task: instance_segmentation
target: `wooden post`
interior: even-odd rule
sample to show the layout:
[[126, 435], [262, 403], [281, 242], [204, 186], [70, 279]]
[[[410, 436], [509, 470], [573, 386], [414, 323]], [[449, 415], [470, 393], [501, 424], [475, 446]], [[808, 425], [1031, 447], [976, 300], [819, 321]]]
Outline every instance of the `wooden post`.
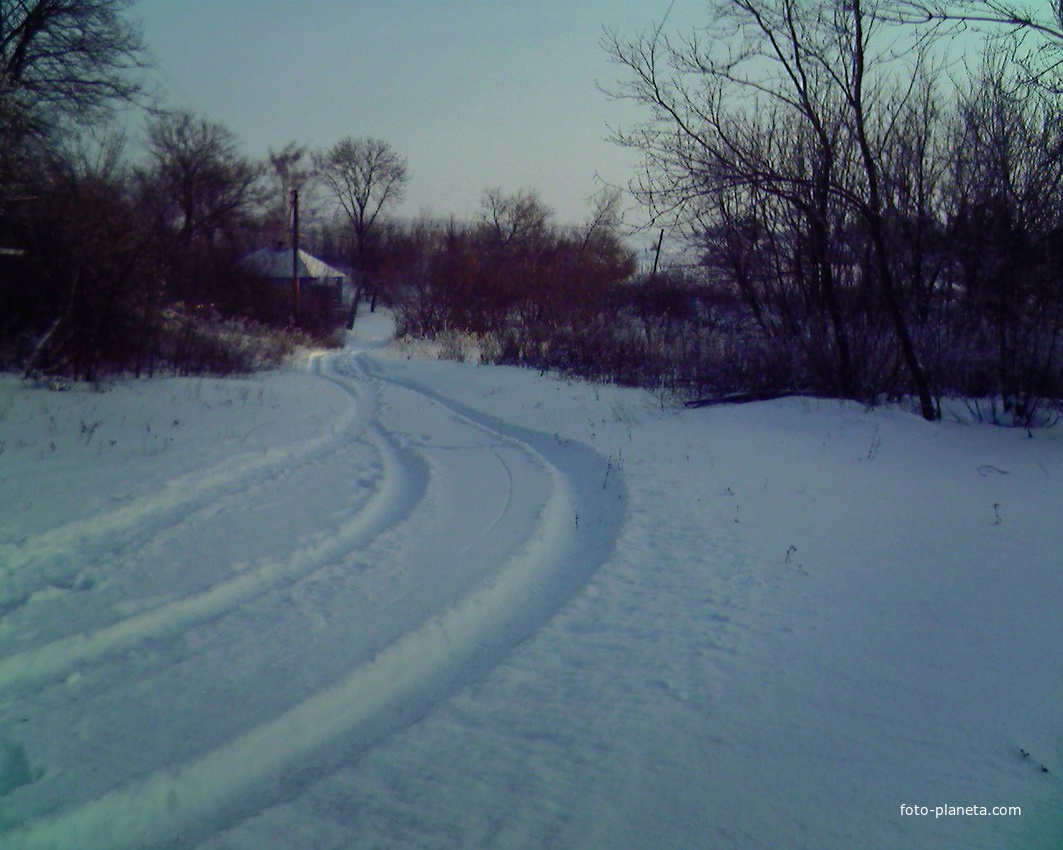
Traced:
[[300, 323], [300, 290], [298, 257], [299, 253], [299, 226], [298, 191], [292, 188], [291, 192], [292, 214], [292, 274], [293, 296], [293, 309], [294, 321], [297, 327]]

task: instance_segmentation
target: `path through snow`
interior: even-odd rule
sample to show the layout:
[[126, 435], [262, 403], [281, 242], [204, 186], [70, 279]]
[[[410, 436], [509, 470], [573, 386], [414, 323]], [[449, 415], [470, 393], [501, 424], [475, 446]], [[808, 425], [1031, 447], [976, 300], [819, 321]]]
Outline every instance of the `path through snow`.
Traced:
[[[902, 411], [803, 399], [692, 411], [677, 410], [640, 391], [561, 381], [529, 371], [407, 358], [380, 317], [361, 317], [351, 348], [275, 373], [234, 380], [168, 379], [53, 392], [0, 376], [0, 840], [2, 850], [304, 850], [491, 848], [846, 850], [857, 847], [1057, 850], [1063, 843], [1063, 620], [1057, 613], [1063, 593], [1063, 428], [1026, 434], [953, 420], [932, 425]], [[1021, 806], [1021, 816], [905, 816], [901, 806]]]
[[312, 777], [338, 769], [366, 747], [422, 716], [459, 685], [481, 676], [576, 593], [611, 550], [621, 523], [622, 500], [597, 498], [604, 460], [584, 446], [503, 425], [370, 369], [363, 353], [315, 356], [311, 369], [341, 400], [317, 435], [186, 471], [128, 505], [57, 525], [6, 545], [4, 647], [0, 670], [5, 728], [18, 730], [18, 756], [33, 766], [4, 800], [5, 848], [187, 846], [297, 792]]

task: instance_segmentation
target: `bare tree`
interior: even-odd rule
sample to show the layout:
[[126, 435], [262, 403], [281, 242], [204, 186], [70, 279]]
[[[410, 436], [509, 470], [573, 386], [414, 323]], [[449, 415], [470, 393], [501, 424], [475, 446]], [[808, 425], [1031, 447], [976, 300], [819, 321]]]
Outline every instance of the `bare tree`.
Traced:
[[35, 290], [44, 300], [42, 313], [23, 317], [39, 331], [24, 364], [27, 375], [40, 370], [58, 372], [94, 381], [107, 366], [122, 368], [139, 342], [151, 241], [149, 231], [138, 218], [129, 191], [128, 173], [122, 165], [124, 137], [114, 132], [99, 139], [81, 138], [67, 141], [62, 155], [49, 160], [47, 180], [38, 187], [38, 197], [30, 204], [33, 214], [26, 230], [26, 245], [37, 266], [32, 275], [32, 286], [22, 280], [22, 290]]
[[[354, 235], [354, 264], [360, 277], [358, 291], [365, 289], [371, 293], [371, 303], [375, 306], [373, 238], [380, 215], [401, 201], [408, 181], [408, 162], [386, 142], [374, 138], [358, 139], [346, 136], [326, 151], [313, 154], [314, 173], [341, 207]], [[357, 298], [352, 313], [352, 320], [357, 307]]]
[[141, 91], [135, 72], [142, 67], [144, 49], [139, 29], [124, 16], [135, 0], [0, 0], [0, 97], [35, 115], [35, 120], [40, 121], [42, 111], [52, 111], [67, 116], [76, 115], [80, 124], [106, 113], [114, 103], [132, 100]]
[[949, 249], [961, 288], [966, 345], [971, 349], [965, 371], [989, 378], [979, 390], [998, 399], [1015, 424], [1029, 425], [1045, 397], [1059, 397], [1063, 373], [1063, 113], [1059, 97], [1042, 88], [1031, 88], [1005, 57], [990, 54], [979, 77], [961, 95], [951, 146], [953, 153], [949, 178], [951, 208]]
[[184, 111], [159, 115], [148, 129], [150, 164], [139, 176], [145, 211], [149, 211], [164, 255], [168, 297], [193, 305], [217, 307], [227, 312], [239, 312], [251, 307], [252, 292], [234, 277], [233, 262], [249, 246], [247, 237], [264, 197], [263, 165], [242, 155], [236, 137], [226, 126]]
[[973, 25], [1003, 26], [1015, 30], [1030, 30], [1056, 42], [1063, 43], [1063, 3], [1040, 0], [936, 0], [893, 0], [882, 8], [883, 17], [907, 23], [963, 23]]
[[242, 156], [235, 135], [225, 126], [185, 111], [160, 115], [149, 129], [149, 147], [153, 162], [152, 180], [166, 206], [164, 213], [177, 233], [180, 247], [187, 250], [197, 238], [211, 244], [220, 232], [231, 231], [241, 216], [262, 198], [262, 167]]
[[[659, 219], [670, 219], [700, 233], [744, 221], [759, 222], [776, 248], [782, 246], [817, 308], [813, 313], [834, 353], [840, 392], [852, 391], [852, 373], [838, 277], [859, 267], [853, 278], [878, 300], [894, 336], [897, 353], [927, 419], [937, 417], [929, 382], [914, 341], [891, 222], [892, 211], [884, 173], [895, 136], [925, 77], [926, 49], [915, 30], [888, 29], [876, 3], [823, 4], [812, 0], [716, 0], [708, 27], [683, 38], [669, 38], [661, 28], [630, 41], [613, 34], [604, 45], [629, 76], [616, 94], [649, 107], [652, 117], [636, 130], [616, 135], [619, 142], [643, 153], [644, 171], [633, 189]], [[839, 235], [857, 235], [867, 246], [865, 263], [855, 256], [838, 256]]]
[[483, 226], [497, 248], [506, 248], [524, 245], [540, 237], [546, 232], [551, 214], [533, 191], [521, 191], [509, 196], [499, 188], [493, 188], [485, 191], [481, 199]]
[[6, 244], [13, 217], [23, 214], [26, 197], [34, 194], [32, 176], [42, 178], [47, 169], [45, 146], [73, 133], [56, 132], [66, 121], [82, 129], [109, 115], [113, 106], [135, 99], [140, 91], [137, 71], [142, 67], [143, 45], [138, 28], [123, 17], [133, 0], [0, 0], [0, 243]]
[[592, 213], [581, 227], [581, 251], [593, 250], [596, 243], [604, 239], [613, 240], [623, 224], [623, 193], [615, 187], [604, 187], [590, 199]]
[[1012, 61], [1023, 70], [1028, 82], [1058, 92], [1063, 91], [1063, 3], [1059, 0], [890, 0], [877, 11], [883, 19], [918, 26], [933, 36], [973, 30], [983, 34], [999, 48], [1012, 53]]

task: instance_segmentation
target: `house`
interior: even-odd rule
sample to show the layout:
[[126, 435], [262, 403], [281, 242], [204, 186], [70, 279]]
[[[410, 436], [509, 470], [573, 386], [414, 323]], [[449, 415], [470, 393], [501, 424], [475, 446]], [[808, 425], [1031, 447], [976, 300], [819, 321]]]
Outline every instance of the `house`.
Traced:
[[294, 310], [294, 279], [298, 274], [300, 315], [316, 324], [322, 321], [329, 322], [343, 319], [353, 296], [348, 275], [300, 249], [295, 257], [297, 265], [293, 269], [293, 249], [279, 244], [274, 247], [259, 249], [241, 260], [237, 267], [264, 281], [265, 287], [263, 302], [264, 312], [278, 316], [290, 316]]

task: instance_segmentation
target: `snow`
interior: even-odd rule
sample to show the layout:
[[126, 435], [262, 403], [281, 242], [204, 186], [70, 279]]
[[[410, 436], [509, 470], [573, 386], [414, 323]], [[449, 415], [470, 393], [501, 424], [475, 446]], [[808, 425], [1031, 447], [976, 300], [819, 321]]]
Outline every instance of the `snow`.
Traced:
[[[240, 379], [167, 379], [55, 391], [0, 377], [0, 840], [2, 848], [200, 848], [206, 850], [417, 847], [566, 848], [1056, 848], [1063, 844], [1063, 617], [1063, 524], [1063, 431], [1015, 431], [953, 420], [931, 425], [904, 411], [806, 399], [692, 410], [677, 409], [642, 391], [564, 381], [530, 371], [427, 359], [391, 339], [386, 315], [362, 315], [344, 352], [313, 352], [286, 370]], [[944, 807], [1021, 807], [1021, 815], [948, 814]]]

